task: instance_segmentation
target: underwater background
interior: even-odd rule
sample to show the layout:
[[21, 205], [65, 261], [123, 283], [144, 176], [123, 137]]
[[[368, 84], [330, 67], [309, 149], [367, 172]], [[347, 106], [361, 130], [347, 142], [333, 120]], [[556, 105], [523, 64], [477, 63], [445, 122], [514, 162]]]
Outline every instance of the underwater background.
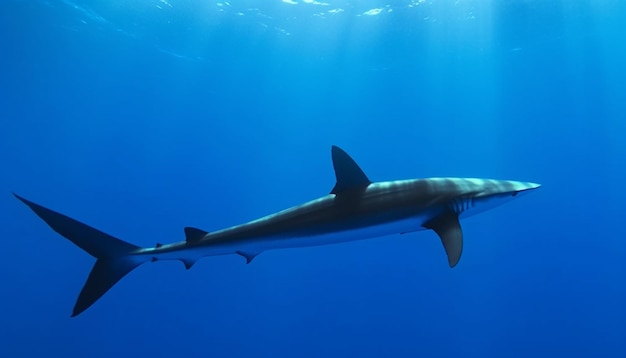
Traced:
[[[3, 0], [0, 11], [0, 357], [86, 357], [137, 356], [166, 357], [626, 357], [626, 2], [606, 0], [438, 0], [361, 1], [357, 0]], [[187, 272], [179, 261], [144, 264], [126, 277], [84, 314], [70, 319], [71, 309], [95, 259], [57, 234], [10, 194], [14, 192], [141, 247], [182, 240], [184, 225], [215, 230], [247, 221], [329, 193], [335, 179], [330, 159], [330, 145], [338, 145], [351, 154], [373, 181], [440, 176], [509, 179], [542, 183], [542, 188], [520, 199], [463, 221], [466, 248], [458, 267], [449, 269], [439, 238], [429, 231], [328, 246], [264, 252], [249, 265], [237, 255], [205, 258]]]

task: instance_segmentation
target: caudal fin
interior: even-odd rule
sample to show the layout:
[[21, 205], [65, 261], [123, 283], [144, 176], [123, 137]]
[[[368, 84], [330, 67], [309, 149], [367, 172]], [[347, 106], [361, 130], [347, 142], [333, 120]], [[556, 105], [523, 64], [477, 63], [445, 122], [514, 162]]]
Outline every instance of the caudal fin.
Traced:
[[98, 259], [94, 265], [85, 284], [82, 289], [76, 302], [73, 310], [72, 317], [76, 316], [84, 311], [97, 301], [103, 295], [116, 283], [127, 274], [145, 261], [140, 261], [134, 260], [129, 256], [124, 256], [119, 258], [105, 259]]
[[124, 276], [142, 263], [148, 261], [145, 257], [132, 255], [142, 248], [116, 238], [71, 218], [46, 208], [14, 194], [17, 198], [25, 204], [54, 230], [97, 259], [84, 286], [81, 291], [73, 310], [72, 317], [81, 313], [93, 304]]

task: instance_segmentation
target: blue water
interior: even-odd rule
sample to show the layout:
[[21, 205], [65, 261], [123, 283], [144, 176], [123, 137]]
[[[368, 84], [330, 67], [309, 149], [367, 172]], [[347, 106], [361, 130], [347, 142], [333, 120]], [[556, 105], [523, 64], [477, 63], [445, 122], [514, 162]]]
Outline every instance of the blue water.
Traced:
[[[4, 0], [0, 8], [0, 357], [108, 357], [112, 356], [195, 357], [626, 357], [626, 189], [626, 2], [614, 0], [392, 1], [368, 1], [192, 0]], [[184, 225], [214, 230], [233, 225], [327, 194], [335, 183], [329, 148], [335, 143], [350, 153], [373, 181], [438, 176], [497, 178], [539, 182], [544, 187], [522, 198], [464, 221], [465, 249], [459, 266], [449, 270], [441, 244], [431, 231], [330, 246], [265, 252], [248, 265], [238, 256], [206, 258], [187, 272], [179, 261], [146, 264], [131, 273], [81, 316], [68, 317], [94, 260], [54, 232], [11, 195], [12, 191], [140, 246], [182, 240]]]

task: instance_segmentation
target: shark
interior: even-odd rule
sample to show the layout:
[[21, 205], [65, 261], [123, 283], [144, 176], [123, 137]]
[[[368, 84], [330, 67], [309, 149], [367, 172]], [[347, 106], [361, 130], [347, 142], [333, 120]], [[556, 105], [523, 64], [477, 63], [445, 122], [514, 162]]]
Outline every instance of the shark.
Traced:
[[319, 198], [249, 222], [211, 232], [192, 227], [184, 227], [185, 240], [164, 244], [157, 243], [154, 247], [141, 247], [119, 239], [69, 217], [28, 200], [14, 193], [15, 197], [26, 205], [55, 231], [95, 258], [95, 263], [77, 299], [71, 316], [75, 317], [90, 307], [121, 279], [142, 263], [166, 260], [179, 260], [188, 270], [202, 257], [233, 254], [241, 256], [249, 263], [262, 252], [269, 250], [327, 245], [396, 234], [404, 234], [426, 230], [433, 230], [441, 241], [450, 267], [455, 267], [460, 260], [463, 248], [463, 235], [460, 219], [492, 208], [540, 187], [537, 183], [505, 180], [466, 178], [433, 178], [372, 182], [351, 156], [339, 147], [333, 145], [331, 152], [336, 182], [330, 193]]

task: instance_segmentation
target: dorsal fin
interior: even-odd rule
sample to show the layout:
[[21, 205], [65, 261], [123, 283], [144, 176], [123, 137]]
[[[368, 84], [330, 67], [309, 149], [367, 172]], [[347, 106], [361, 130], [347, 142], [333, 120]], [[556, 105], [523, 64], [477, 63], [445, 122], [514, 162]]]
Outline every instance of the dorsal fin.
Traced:
[[189, 243], [193, 243], [198, 241], [208, 234], [209, 233], [203, 230], [191, 227], [185, 227], [184, 229], [186, 240]]
[[345, 191], [362, 190], [366, 188], [371, 182], [359, 166], [347, 153], [337, 146], [332, 146], [332, 155], [333, 165], [336, 176], [336, 184], [330, 194], [337, 194]]

